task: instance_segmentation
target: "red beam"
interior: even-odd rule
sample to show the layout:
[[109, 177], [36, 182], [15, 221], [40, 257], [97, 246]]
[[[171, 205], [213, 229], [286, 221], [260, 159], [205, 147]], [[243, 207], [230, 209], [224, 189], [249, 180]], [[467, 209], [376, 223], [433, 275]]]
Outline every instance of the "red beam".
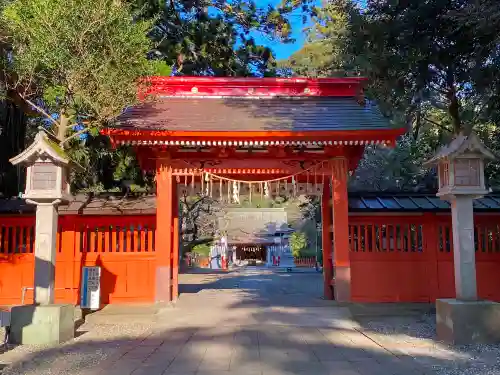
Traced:
[[362, 95], [362, 87], [366, 79], [361, 77], [341, 78], [234, 78], [208, 77], [150, 77], [145, 79], [139, 90], [139, 98], [143, 99], [149, 95], [162, 96], [189, 96], [193, 97], [206, 96], [245, 97], [262, 97], [283, 96], [306, 97], [314, 96], [327, 97], [354, 97]]
[[236, 141], [278, 141], [360, 141], [385, 140], [389, 141], [394, 140], [405, 132], [405, 128], [395, 129], [361, 130], [308, 131], [307, 132], [287, 131], [254, 131], [232, 132], [181, 131], [159, 130], [134, 130], [110, 128], [106, 128], [101, 131], [102, 134], [110, 136], [116, 141], [130, 140], [173, 141]]
[[341, 148], [339, 149], [333, 149], [328, 152], [287, 152], [283, 154], [278, 154], [271, 152], [237, 152], [225, 154], [218, 152], [182, 152], [184, 151], [171, 152], [170, 155], [173, 160], [187, 160], [191, 161], [214, 160], [264, 160], [293, 160], [312, 161], [327, 160], [333, 157], [343, 156], [345, 154]]

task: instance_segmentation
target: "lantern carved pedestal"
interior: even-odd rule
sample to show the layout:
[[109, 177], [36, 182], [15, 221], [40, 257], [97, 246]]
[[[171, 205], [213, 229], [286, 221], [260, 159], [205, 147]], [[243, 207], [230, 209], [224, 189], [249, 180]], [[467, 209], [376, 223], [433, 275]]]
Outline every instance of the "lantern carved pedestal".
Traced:
[[439, 339], [451, 344], [467, 344], [475, 342], [493, 342], [500, 341], [500, 304], [488, 301], [479, 301], [477, 293], [475, 255], [473, 200], [487, 194], [484, 178], [484, 160], [496, 158], [482, 143], [474, 132], [469, 135], [460, 134], [448, 145], [442, 148], [427, 164], [438, 165], [439, 189], [437, 196], [451, 202], [453, 241], [454, 267], [456, 299], [440, 299], [436, 301], [437, 334]]
[[68, 201], [69, 195], [69, 185], [67, 181], [69, 170], [69, 159], [59, 145], [44, 132], [40, 130], [31, 146], [19, 155], [10, 160], [13, 165], [23, 164], [27, 167], [26, 188], [23, 197], [28, 203], [36, 205], [35, 247], [34, 294], [34, 304], [13, 307], [11, 313], [11, 342], [17, 344], [53, 344], [65, 341], [74, 337], [74, 305], [54, 305], [54, 293], [56, 250], [56, 242], [58, 223], [58, 215], [57, 206]]

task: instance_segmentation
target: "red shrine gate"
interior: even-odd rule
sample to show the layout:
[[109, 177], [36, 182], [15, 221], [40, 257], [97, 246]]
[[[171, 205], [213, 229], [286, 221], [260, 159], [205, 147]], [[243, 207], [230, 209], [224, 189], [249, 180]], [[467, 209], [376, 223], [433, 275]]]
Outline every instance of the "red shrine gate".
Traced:
[[[104, 131], [115, 145], [133, 145], [136, 151], [142, 169], [156, 172], [157, 202], [154, 280], [156, 301], [172, 301], [178, 297], [179, 243], [179, 216], [177, 200], [180, 188], [219, 196], [236, 202], [240, 193], [267, 195], [286, 193], [322, 193], [323, 228], [324, 290], [326, 298], [347, 301], [351, 301], [351, 269], [349, 251], [349, 238], [347, 184], [348, 173], [355, 169], [366, 144], [394, 145], [395, 139], [405, 130], [392, 128], [379, 112], [365, 103], [362, 92], [363, 78], [322, 79], [215, 78], [153, 77], [141, 94], [155, 99], [128, 110], [119, 120], [117, 126]], [[335, 250], [333, 253], [330, 231], [332, 225]], [[335, 274], [334, 297], [330, 287]]]

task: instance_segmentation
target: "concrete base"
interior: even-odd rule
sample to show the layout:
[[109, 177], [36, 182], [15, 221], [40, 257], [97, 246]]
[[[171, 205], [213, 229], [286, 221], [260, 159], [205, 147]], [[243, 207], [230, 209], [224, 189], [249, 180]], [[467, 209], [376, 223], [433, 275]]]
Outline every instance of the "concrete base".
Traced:
[[41, 345], [50, 344], [58, 344], [74, 338], [75, 331], [74, 316], [75, 314], [73, 305], [55, 305], [45, 305], [41, 306], [31, 305], [25, 305], [13, 307], [11, 311], [11, 320], [10, 343], [15, 344]]
[[500, 342], [500, 303], [488, 301], [462, 301], [454, 299], [440, 299], [436, 301], [436, 311], [437, 333], [438, 339], [450, 344], [457, 345], [476, 343], [493, 343]]

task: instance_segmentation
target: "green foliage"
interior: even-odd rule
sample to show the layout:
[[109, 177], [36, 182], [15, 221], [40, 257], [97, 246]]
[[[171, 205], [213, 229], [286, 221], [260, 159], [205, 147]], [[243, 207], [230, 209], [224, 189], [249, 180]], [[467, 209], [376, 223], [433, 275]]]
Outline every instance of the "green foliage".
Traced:
[[[357, 190], [402, 190], [411, 191], [435, 189], [435, 171], [422, 168], [422, 163], [442, 144], [448, 142], [455, 133], [473, 128], [490, 147], [498, 152], [497, 129], [500, 118], [500, 58], [498, 52], [500, 37], [493, 26], [500, 23], [494, 16], [500, 14], [500, 2], [492, 0], [419, 1], [413, 0], [404, 2], [368, 0], [363, 10], [353, 0], [333, 0], [328, 2], [313, 15], [313, 25], [309, 32], [309, 39], [304, 48], [292, 56], [285, 65], [288, 70], [300, 75], [317, 76], [334, 76], [340, 73], [368, 76], [370, 82], [364, 93], [368, 99], [375, 102], [394, 124], [408, 129], [410, 135], [401, 139], [394, 150], [368, 147], [356, 173], [351, 180], [350, 188]], [[490, 163], [486, 171], [492, 186], [498, 186], [498, 164]], [[493, 16], [484, 18], [485, 13]]]
[[291, 250], [292, 250], [292, 255], [295, 257], [300, 257], [301, 255], [307, 247], [308, 243], [307, 242], [307, 237], [305, 233], [299, 232], [295, 232], [291, 234], [289, 241]]
[[259, 33], [272, 41], [289, 42], [291, 29], [289, 18], [293, 10], [303, 6], [308, 6], [308, 1], [299, 1], [277, 7], [271, 6], [259, 7], [255, 1], [249, 0], [222, 1], [216, 0], [208, 0], [194, 1], [190, 0], [170, 1], [144, 0], [130, 0], [137, 13], [147, 19], [158, 13], [157, 25], [149, 35], [158, 43], [155, 53], [169, 65], [176, 67], [177, 74], [184, 75], [245, 76], [271, 76], [276, 74], [276, 64], [271, 49], [256, 42], [254, 36]]
[[83, 192], [89, 192], [98, 193], [106, 191], [121, 191], [125, 192], [136, 191], [145, 191], [139, 186], [152, 186], [152, 178], [142, 173], [135, 156], [134, 150], [128, 147], [111, 148], [109, 139], [101, 134], [95, 137], [90, 136], [77, 147], [73, 147], [67, 151], [73, 160], [83, 167], [83, 170], [74, 170], [71, 180], [73, 190]]
[[307, 31], [308, 38], [306, 44], [298, 51], [285, 61], [280, 61], [279, 65], [284, 68], [288, 69], [292, 75], [311, 77], [321, 77], [342, 76], [354, 74], [353, 68], [349, 65], [351, 59], [347, 48], [349, 42], [351, 25], [359, 15], [358, 11], [354, 3], [349, 0], [327, 2], [322, 8], [314, 8], [312, 15], [312, 24]]
[[100, 126], [110, 121], [122, 112], [124, 108], [136, 102], [137, 79], [154, 71], [147, 55], [153, 46], [147, 36], [153, 25], [153, 21], [133, 21], [129, 7], [120, 1], [106, 0], [99, 1], [83, 0], [12, 0], [3, 10], [1, 17], [12, 46], [12, 70], [18, 78], [13, 87], [41, 114], [49, 118], [49, 114], [58, 113], [58, 117], [51, 120], [54, 132], [61, 142], [65, 141], [76, 125], [86, 127], [83, 131]]
[[[358, 7], [353, 0], [332, 0], [316, 13], [309, 43], [290, 59], [293, 69], [300, 74], [319, 76], [330, 76], [341, 70], [353, 74], [361, 74], [370, 77], [370, 84], [366, 92], [369, 98], [377, 100], [383, 111], [393, 118], [415, 128], [415, 139], [424, 123], [448, 129], [452, 133], [471, 128], [483, 116], [500, 105], [500, 101], [496, 99], [500, 84], [500, 60], [498, 56], [499, 35], [490, 27], [484, 27], [483, 12], [485, 8], [494, 14], [500, 14], [500, 5], [490, 0], [475, 2], [467, 0], [421, 2], [417, 0], [402, 2], [369, 0], [364, 10]], [[440, 121], [436, 122], [436, 111], [445, 114], [437, 116]]]
[[192, 249], [192, 252], [202, 256], [206, 256], [210, 255], [210, 245], [208, 244], [197, 244], [199, 245], [195, 245]]
[[413, 123], [419, 119], [425, 121], [426, 111], [431, 108], [444, 112], [451, 122], [451, 131], [455, 133], [473, 126], [475, 116], [480, 115], [480, 109], [477, 105], [482, 96], [491, 91], [491, 79], [499, 74], [499, 62], [491, 58], [497, 54], [497, 35], [489, 30], [482, 30], [462, 22], [458, 16], [471, 1], [466, 0], [421, 2], [417, 0], [412, 0], [404, 4], [387, 1], [368, 1], [362, 24], [353, 25], [352, 41], [350, 45], [352, 54], [359, 56], [358, 63], [372, 81], [372, 91], [377, 99], [384, 101], [397, 110], [403, 109], [407, 119]]

